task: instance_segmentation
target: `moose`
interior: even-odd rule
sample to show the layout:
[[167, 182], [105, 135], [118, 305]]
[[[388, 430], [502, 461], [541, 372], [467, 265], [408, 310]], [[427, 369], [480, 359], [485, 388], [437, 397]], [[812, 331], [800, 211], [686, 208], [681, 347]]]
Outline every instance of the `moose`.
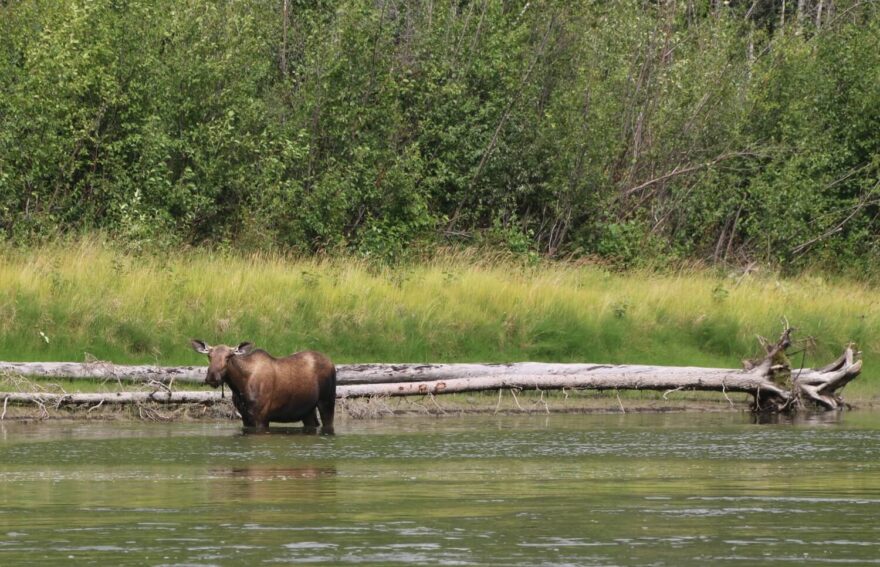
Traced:
[[244, 427], [258, 431], [267, 431], [270, 422], [293, 422], [302, 421], [307, 430], [317, 430], [319, 413], [322, 432], [332, 433], [336, 398], [336, 368], [327, 355], [314, 351], [304, 351], [280, 358], [274, 357], [264, 350], [255, 348], [251, 342], [243, 342], [234, 348], [224, 345], [210, 346], [201, 340], [192, 339], [191, 344], [195, 352], [208, 355], [209, 365], [205, 382], [216, 389], [225, 383], [230, 388], [234, 405], [242, 419]]

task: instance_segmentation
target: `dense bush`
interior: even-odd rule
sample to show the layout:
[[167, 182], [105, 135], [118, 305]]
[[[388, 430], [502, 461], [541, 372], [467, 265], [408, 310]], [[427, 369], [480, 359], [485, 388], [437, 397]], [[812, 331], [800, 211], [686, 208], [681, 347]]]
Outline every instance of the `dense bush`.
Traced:
[[402, 255], [414, 243], [480, 243], [547, 255], [598, 255], [626, 265], [679, 258], [715, 262], [764, 261], [795, 269], [805, 265], [868, 270], [880, 257], [880, 10], [877, 3], [839, 0], [688, 1], [420, 0], [5, 0], [0, 4], [0, 229], [6, 240], [25, 244], [56, 235], [102, 230], [134, 246], [212, 245], [314, 252], [346, 249], [388, 261]]

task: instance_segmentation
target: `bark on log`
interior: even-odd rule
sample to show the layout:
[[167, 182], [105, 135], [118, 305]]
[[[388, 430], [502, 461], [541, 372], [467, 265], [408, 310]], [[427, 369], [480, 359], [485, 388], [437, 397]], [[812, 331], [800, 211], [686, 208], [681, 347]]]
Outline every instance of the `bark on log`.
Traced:
[[793, 371], [784, 351], [792, 344], [791, 337], [793, 329], [786, 325], [780, 338], [775, 344], [765, 346], [766, 354], [762, 361], [752, 364], [747, 364], [748, 372], [762, 375], [778, 387], [780, 379], [784, 379], [788, 387], [783, 389], [784, 395], [768, 390], [755, 392], [753, 411], [790, 411], [803, 407], [805, 401], [827, 410], [841, 409], [846, 405], [838, 392], [861, 372], [862, 360], [856, 360], [858, 353], [849, 345], [838, 359], [822, 368]]
[[491, 375], [426, 381], [373, 384], [354, 384], [339, 388], [348, 397], [423, 395], [504, 389], [533, 390], [576, 389], [615, 390], [705, 390], [755, 393], [763, 389], [784, 395], [782, 390], [759, 375], [730, 369], [717, 369], [690, 367], [669, 367], [628, 365], [612, 366], [593, 365], [588, 369], [582, 369], [577, 372], [565, 374], [535, 373], [498, 373]]
[[[778, 342], [767, 346], [764, 359], [746, 365], [746, 370], [689, 367], [672, 367], [629, 365], [519, 363], [511, 364], [370, 364], [338, 365], [337, 398], [421, 395], [506, 389], [533, 390], [571, 389], [624, 390], [706, 390], [726, 392], [746, 392], [755, 397], [754, 409], [758, 411], [784, 411], [801, 407], [806, 400], [828, 410], [839, 409], [845, 405], [838, 392], [861, 372], [862, 364], [852, 347], [848, 347], [838, 359], [824, 367], [793, 372], [784, 351], [791, 345], [791, 329], [786, 326]], [[206, 367], [121, 366], [104, 363], [16, 363], [0, 362], [0, 372], [43, 377], [91, 377], [142, 382], [203, 382]], [[221, 399], [217, 392], [170, 392], [166, 388], [151, 392], [128, 392], [101, 394], [0, 393], [3, 403], [33, 402], [53, 405], [107, 403], [213, 403]]]
[[59, 378], [89, 378], [138, 382], [149, 382], [154, 381], [167, 384], [175, 381], [184, 382], [204, 382], [207, 367], [198, 366], [166, 367], [146, 365], [137, 366], [123, 365], [117, 365], [105, 362], [84, 363], [62, 362], [0, 362], [0, 372], [32, 377]]
[[[339, 385], [366, 384], [388, 384], [402, 382], [424, 382], [470, 378], [500, 377], [560, 376], [576, 377], [609, 373], [613, 374], [650, 373], [654, 372], [669, 375], [680, 374], [688, 376], [723, 373], [738, 375], [743, 373], [735, 369], [620, 365], [547, 363], [525, 362], [504, 364], [361, 364], [337, 365], [337, 379]], [[49, 378], [79, 378], [128, 381], [139, 383], [157, 382], [167, 384], [175, 382], [204, 383], [207, 367], [199, 366], [172, 367], [115, 365], [107, 363], [36, 362], [17, 363], [0, 361], [0, 372], [32, 377]]]
[[[507, 389], [530, 390], [579, 389], [653, 390], [664, 391], [695, 390], [750, 393], [764, 406], [755, 409], [783, 409], [790, 406], [801, 392], [808, 399], [827, 409], [838, 409], [842, 404], [838, 391], [860, 373], [862, 362], [855, 359], [855, 352], [849, 347], [839, 359], [823, 368], [804, 370], [794, 377], [795, 392], [781, 388], [768, 378], [769, 364], [762, 364], [749, 371], [688, 367], [671, 367], [628, 365], [542, 365], [535, 363], [516, 365], [491, 365], [494, 373], [436, 380], [340, 385], [337, 389], [337, 398], [351, 398], [385, 396], [407, 396]], [[220, 399], [220, 392], [191, 392], [158, 390], [153, 392], [134, 392], [74, 394], [25, 393], [16, 392], [0, 393], [3, 403], [36, 403], [58, 407], [66, 405], [143, 403], [148, 402], [177, 404], [186, 403], [217, 403]], [[461, 374], [469, 375], [479, 372], [480, 365], [466, 365]], [[521, 372], [504, 372], [500, 369], [512, 367]], [[548, 366], [550, 370], [546, 372], [534, 371]]]
[[840, 390], [859, 375], [862, 367], [862, 360], [855, 360], [856, 354], [852, 348], [847, 348], [841, 356], [834, 362], [820, 369], [804, 371], [795, 376], [794, 383], [799, 394], [806, 397], [818, 405], [829, 410], [838, 409], [846, 405], [840, 395]]
[[415, 382], [489, 377], [494, 376], [576, 376], [603, 369], [624, 367], [600, 364], [575, 364], [523, 362], [521, 363], [487, 364], [355, 364], [338, 366], [338, 380], [340, 384], [385, 384], [403, 382]]
[[[416, 363], [380, 364], [359, 364], [337, 365], [337, 384], [383, 384], [401, 382], [430, 381], [505, 375], [565, 375], [570, 376], [605, 368], [624, 368], [620, 366], [593, 364], [571, 364], [525, 362], [502, 364], [420, 364]], [[207, 366], [187, 366], [177, 367], [116, 365], [104, 362], [86, 363], [60, 362], [0, 362], [0, 372], [32, 377], [49, 378], [77, 378], [128, 381], [138, 383], [158, 382], [168, 384], [175, 382], [204, 383]], [[705, 369], [733, 372], [729, 369]]]

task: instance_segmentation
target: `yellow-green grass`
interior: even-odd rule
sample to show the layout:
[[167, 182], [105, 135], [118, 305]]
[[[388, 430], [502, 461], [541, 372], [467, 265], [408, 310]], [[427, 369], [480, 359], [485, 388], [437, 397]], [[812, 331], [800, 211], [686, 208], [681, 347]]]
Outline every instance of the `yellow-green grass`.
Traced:
[[[865, 371], [850, 393], [872, 396], [880, 387], [880, 292], [870, 285], [849, 281], [830, 282], [814, 275], [782, 280], [768, 275], [722, 276], [709, 271], [683, 270], [670, 273], [612, 273], [599, 266], [552, 263], [533, 265], [466, 252], [448, 253], [407, 266], [381, 269], [352, 257], [299, 259], [257, 254], [248, 257], [191, 250], [168, 256], [131, 256], [90, 240], [74, 244], [46, 246], [35, 250], [7, 250], [0, 259], [0, 359], [14, 361], [84, 360], [89, 357], [121, 363], [202, 364], [205, 358], [190, 351], [188, 339], [195, 336], [211, 343], [236, 343], [247, 339], [277, 355], [311, 348], [327, 352], [336, 362], [499, 362], [522, 361], [590, 362], [739, 367], [742, 358], [758, 353], [755, 334], [777, 338], [783, 315], [799, 330], [796, 336], [816, 339], [806, 359], [806, 366], [824, 364], [837, 356], [848, 341], [855, 341], [864, 352]], [[800, 354], [791, 359], [799, 367]]]

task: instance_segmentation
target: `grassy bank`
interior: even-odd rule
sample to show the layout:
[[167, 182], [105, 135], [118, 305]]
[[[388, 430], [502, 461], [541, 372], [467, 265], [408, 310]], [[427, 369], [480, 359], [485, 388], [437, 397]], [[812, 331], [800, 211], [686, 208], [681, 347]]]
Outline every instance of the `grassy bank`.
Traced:
[[823, 364], [837, 355], [848, 340], [856, 341], [864, 352], [867, 368], [850, 393], [871, 396], [880, 388], [880, 292], [863, 284], [808, 277], [782, 281], [763, 275], [726, 277], [700, 271], [662, 275], [647, 273], [614, 274], [598, 267], [551, 264], [528, 266], [512, 261], [452, 253], [414, 266], [377, 269], [355, 259], [294, 260], [269, 256], [233, 257], [194, 251], [169, 257], [135, 257], [112, 251], [92, 241], [79, 244], [5, 253], [0, 260], [0, 360], [82, 360], [92, 357], [119, 363], [200, 364], [204, 359], [189, 349], [188, 338], [199, 337], [214, 343], [250, 340], [276, 354], [311, 348], [327, 351], [337, 362], [498, 362], [532, 360], [567, 362], [578, 361], [738, 367], [742, 357], [757, 353], [755, 334], [776, 338], [783, 314], [799, 329], [798, 336], [815, 338], [805, 365]]

